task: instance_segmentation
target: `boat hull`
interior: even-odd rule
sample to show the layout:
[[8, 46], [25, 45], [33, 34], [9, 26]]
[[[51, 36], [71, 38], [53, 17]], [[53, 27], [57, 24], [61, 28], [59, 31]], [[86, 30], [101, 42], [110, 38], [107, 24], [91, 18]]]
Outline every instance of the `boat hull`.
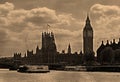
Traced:
[[50, 72], [48, 68], [48, 66], [24, 66], [20, 67], [17, 71], [23, 73], [45, 73]]
[[26, 73], [47, 73], [51, 71], [19, 71], [17, 72]]

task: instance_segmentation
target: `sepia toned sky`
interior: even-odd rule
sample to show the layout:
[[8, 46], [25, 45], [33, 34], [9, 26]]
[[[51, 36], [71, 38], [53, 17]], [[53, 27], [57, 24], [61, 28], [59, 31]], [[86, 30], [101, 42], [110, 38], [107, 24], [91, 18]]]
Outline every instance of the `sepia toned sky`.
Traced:
[[[106, 40], [110, 40], [111, 41], [115, 38], [117, 43], [120, 36], [120, 1], [118, 0], [68, 0], [0, 0], [0, 57], [7, 56], [13, 56], [14, 51], [15, 52], [22, 52], [23, 55], [25, 53], [27, 49], [31, 50], [33, 49], [35, 53], [35, 49], [38, 44], [41, 49], [41, 33], [45, 31], [50, 31], [54, 32], [57, 46], [57, 50], [60, 52], [63, 50], [67, 50], [67, 47], [70, 42], [72, 48], [72, 52], [76, 52], [74, 51], [80, 52], [82, 49], [83, 44], [82, 46], [83, 41], [82, 36], [82, 31], [85, 25], [85, 22], [87, 13], [89, 13], [89, 15], [93, 29], [94, 29], [94, 52], [100, 46], [102, 39], [106, 44]], [[51, 26], [48, 30], [47, 25], [48, 24]]]

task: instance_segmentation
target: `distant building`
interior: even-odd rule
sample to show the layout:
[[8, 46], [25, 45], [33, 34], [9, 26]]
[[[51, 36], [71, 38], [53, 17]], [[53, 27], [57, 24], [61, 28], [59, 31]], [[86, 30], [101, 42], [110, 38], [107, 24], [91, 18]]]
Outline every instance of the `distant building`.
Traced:
[[120, 64], [120, 38], [118, 43], [114, 41], [116, 40], [114, 38], [113, 41], [108, 41], [108, 39], [105, 45], [103, 42], [103, 40], [100, 46], [97, 50], [97, 61], [101, 64], [115, 64], [113, 65], [118, 64]]
[[87, 16], [86, 22], [85, 26], [83, 30], [83, 50], [84, 54], [91, 52], [93, 52], [93, 30], [91, 25], [90, 22], [89, 16]]
[[69, 43], [68, 50], [68, 54], [71, 54], [71, 47]]
[[16, 65], [20, 65], [22, 60], [21, 53], [14, 53], [13, 62], [12, 63]]
[[[81, 52], [78, 54], [77, 52], [73, 53], [71, 51], [71, 47], [69, 43], [68, 48], [68, 50], [66, 54], [64, 50], [61, 52], [63, 53], [57, 52], [56, 42], [55, 44], [55, 38], [53, 32], [43, 32], [42, 35], [42, 45], [41, 50], [38, 45], [36, 48], [36, 53], [33, 53], [33, 49], [32, 51], [27, 50], [27, 54], [25, 54], [25, 55], [21, 60], [22, 63], [25, 64], [38, 64], [36, 65], [43, 64], [62, 64], [73, 65], [77, 65], [82, 64], [82, 52]], [[14, 58], [16, 58], [16, 55], [14, 55]]]
[[14, 60], [21, 60], [21, 53], [14, 53]]
[[[70, 43], [68, 46], [67, 53], [65, 53], [64, 49], [61, 54], [59, 51], [58, 53], [55, 41], [54, 33], [52, 32], [43, 32], [42, 35], [42, 45], [41, 50], [38, 45], [36, 48], [36, 53], [33, 53], [33, 49], [32, 51], [27, 50], [27, 54], [25, 54], [25, 55], [22, 59], [22, 63], [25, 64], [51, 64], [60, 63], [58, 64], [62, 63], [70, 65], [78, 65], [83, 64], [84, 58], [82, 57], [84, 57], [82, 52], [78, 53], [76, 52], [72, 53], [71, 51], [72, 51]], [[91, 26], [89, 17], [87, 16], [86, 22], [85, 26], [83, 30], [83, 45], [84, 49], [83, 47], [84, 54], [89, 53], [90, 55], [92, 51], [93, 53], [93, 31], [92, 26]], [[90, 59], [86, 57], [93, 57], [93, 55], [88, 56], [88, 55], [85, 56], [87, 60], [88, 59]]]
[[95, 55], [93, 49], [93, 29], [90, 22], [89, 16], [87, 15], [86, 23], [84, 28], [83, 31], [83, 50], [84, 54], [83, 59], [84, 65], [95, 65]]

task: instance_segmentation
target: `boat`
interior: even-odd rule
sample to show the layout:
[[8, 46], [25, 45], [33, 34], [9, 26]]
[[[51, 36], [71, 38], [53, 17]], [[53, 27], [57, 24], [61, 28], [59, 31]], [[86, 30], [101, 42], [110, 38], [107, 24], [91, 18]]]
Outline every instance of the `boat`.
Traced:
[[22, 65], [24, 66], [20, 66], [17, 71], [19, 72], [26, 73], [45, 73], [50, 72], [49, 67], [48, 66], [44, 66], [34, 65]]

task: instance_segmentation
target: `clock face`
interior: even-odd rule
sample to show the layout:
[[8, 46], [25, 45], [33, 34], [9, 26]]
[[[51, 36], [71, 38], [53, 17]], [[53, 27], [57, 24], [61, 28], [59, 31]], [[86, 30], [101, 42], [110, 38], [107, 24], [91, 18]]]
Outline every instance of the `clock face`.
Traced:
[[88, 36], [92, 37], [93, 35], [92, 31], [88, 31]]

